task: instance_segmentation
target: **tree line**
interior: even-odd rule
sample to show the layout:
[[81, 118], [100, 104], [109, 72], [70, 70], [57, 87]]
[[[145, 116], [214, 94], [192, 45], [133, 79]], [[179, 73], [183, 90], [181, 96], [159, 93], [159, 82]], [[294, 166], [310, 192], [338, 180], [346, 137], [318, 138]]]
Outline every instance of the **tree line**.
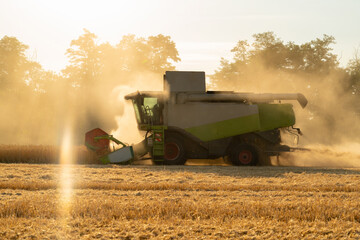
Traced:
[[[278, 73], [277, 80], [282, 80], [291, 81], [294, 76], [301, 77], [308, 84], [317, 81], [330, 75], [341, 78], [342, 86], [349, 94], [358, 94], [359, 90], [360, 56], [357, 51], [353, 57], [345, 68], [339, 66], [338, 56], [332, 52], [332, 47], [335, 43], [335, 39], [333, 36], [323, 35], [323, 37], [299, 45], [292, 42], [285, 43], [272, 32], [266, 32], [253, 35], [253, 41], [250, 45], [247, 40], [240, 40], [231, 51], [235, 57], [231, 60], [222, 59], [219, 68], [211, 78], [216, 85], [225, 87], [243, 84], [245, 82], [254, 80], [261, 73], [273, 71]], [[266, 75], [262, 80], [266, 82]]]
[[[117, 127], [113, 115], [121, 115], [121, 109], [106, 100], [115, 87], [121, 85], [131, 85], [133, 80], [142, 76], [151, 76], [161, 82], [162, 74], [168, 70], [175, 70], [174, 64], [181, 60], [175, 43], [170, 36], [158, 35], [145, 38], [132, 35], [123, 36], [117, 44], [99, 43], [95, 34], [85, 29], [77, 39], [72, 40], [65, 54], [69, 60], [68, 65], [59, 72], [45, 70], [39, 63], [26, 56], [27, 45], [21, 42], [15, 37], [4, 36], [0, 41], [0, 107], [3, 117], [0, 123], [6, 137], [3, 142], [18, 142], [20, 138], [24, 142], [53, 142], [56, 134], [64, 123], [64, 116], [71, 113], [79, 123], [77, 129], [82, 133], [91, 127], [105, 125], [109, 128]], [[337, 55], [332, 52], [335, 38], [327, 35], [299, 45], [292, 42], [285, 43], [272, 32], [253, 34], [253, 41], [239, 40], [231, 51], [233, 55], [232, 60], [221, 59], [219, 68], [210, 77], [212, 88], [221, 90], [256, 91], [305, 91], [312, 101], [319, 102], [324, 90], [344, 99], [349, 110], [359, 111], [360, 79], [360, 56], [356, 52], [346, 67], [341, 67]], [[321, 106], [312, 105], [311, 114], [321, 114]], [[144, 85], [151, 84], [146, 78], [141, 78]]]

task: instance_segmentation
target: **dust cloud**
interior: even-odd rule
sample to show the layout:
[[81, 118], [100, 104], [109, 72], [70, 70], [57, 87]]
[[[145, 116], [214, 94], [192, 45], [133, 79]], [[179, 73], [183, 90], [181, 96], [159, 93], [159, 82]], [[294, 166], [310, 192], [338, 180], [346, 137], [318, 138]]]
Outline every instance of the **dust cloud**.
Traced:
[[296, 151], [292, 153], [288, 153], [282, 154], [279, 160], [279, 165], [290, 166], [317, 167], [337, 167], [356, 168], [360, 168], [360, 144], [356, 143], [344, 143], [338, 146], [316, 145], [308, 145], [306, 149]]
[[115, 117], [117, 125], [116, 129], [112, 129], [111, 134], [120, 140], [129, 145], [140, 142], [144, 139], [144, 133], [139, 131], [136, 119], [132, 102], [129, 100], [125, 100], [124, 97], [128, 94], [139, 91], [163, 91], [162, 75], [156, 74], [150, 72], [141, 74], [130, 80], [127, 85], [119, 85], [113, 89], [113, 94], [117, 96], [118, 108], [122, 109], [122, 115], [116, 115]]
[[[144, 138], [138, 130], [134, 112], [131, 102], [124, 99], [124, 95], [138, 91], [163, 91], [162, 74], [143, 70], [119, 73], [110, 68], [104, 75], [100, 76], [85, 87], [80, 87], [71, 79], [50, 73], [40, 78], [43, 82], [31, 82], [32, 76], [28, 76], [29, 81], [25, 87], [18, 82], [7, 83], [6, 90], [0, 91], [0, 113], [2, 118], [0, 122], [1, 135], [0, 144], [41, 145], [60, 145], [63, 133], [66, 126], [65, 119], [72, 118], [76, 145], [82, 145], [85, 132], [98, 127], [113, 135], [120, 140], [128, 144], [132, 144], [140, 141]], [[215, 87], [208, 83], [208, 90], [233, 90], [241, 92], [269, 93], [303, 93], [307, 98], [310, 104], [303, 110], [298, 103], [292, 101], [297, 119], [295, 127], [299, 127], [303, 133], [297, 146], [291, 141], [284, 143], [296, 147], [307, 148], [311, 151], [301, 151], [283, 156], [282, 163], [308, 166], [360, 166], [359, 150], [360, 146], [360, 108], [356, 96], [349, 94], [344, 83], [344, 74], [340, 71], [335, 71], [324, 74], [296, 74], [289, 72], [269, 69], [260, 61], [250, 66], [239, 81], [223, 82]], [[116, 62], [116, 58], [108, 58], [107, 62]], [[123, 56], [122, 61], [126, 61], [127, 57]], [[129, 55], [134, 54], [130, 50]]]
[[280, 163], [284, 165], [338, 167], [360, 167], [360, 113], [359, 104], [355, 96], [346, 91], [346, 84], [342, 82], [344, 78], [341, 72], [330, 72], [326, 75], [306, 74], [295, 74], [268, 69], [260, 62], [255, 65], [256, 69], [250, 70], [241, 83], [230, 86], [224, 85], [225, 89], [220, 86], [215, 90], [233, 90], [241, 92], [268, 93], [303, 93], [310, 103], [303, 110], [298, 103], [294, 101], [289, 102], [293, 104], [296, 117], [296, 127], [300, 128], [303, 134], [299, 139], [299, 144], [294, 144], [293, 138], [283, 134], [284, 143], [293, 147], [307, 148], [309, 150], [291, 153], [282, 155]]
[[[12, 94], [0, 92], [0, 113], [2, 117], [0, 124], [1, 133], [0, 144], [35, 145], [55, 145], [60, 146], [62, 141], [63, 135], [67, 127], [67, 119], [72, 118], [73, 140], [74, 145], [83, 145], [84, 137], [85, 133], [94, 128], [100, 128], [124, 142], [130, 144], [135, 143], [140, 141], [142, 137], [138, 130], [132, 103], [129, 101], [125, 101], [124, 96], [130, 93], [140, 90], [162, 90], [162, 74], [149, 73], [142, 71], [140, 73], [122, 77], [121, 79], [106, 79], [97, 84], [83, 88], [72, 87], [66, 80], [50, 82], [50, 86], [46, 87], [46, 92], [35, 92], [30, 87], [23, 89], [20, 85], [14, 84], [11, 89], [15, 89]], [[101, 83], [106, 81], [106, 85]]]
[[121, 140], [131, 143], [139, 138], [133, 111], [129, 103], [125, 103], [124, 95], [139, 90], [162, 90], [162, 75], [165, 69], [174, 70], [173, 63], [180, 61], [175, 44], [169, 36], [159, 35], [146, 38], [133, 35], [125, 35], [115, 46], [108, 43], [99, 43], [96, 35], [84, 28], [84, 33], [76, 39], [72, 40], [66, 54], [70, 63], [59, 73], [44, 70], [36, 60], [31, 60], [26, 55], [25, 51], [28, 47], [22, 44], [15, 38], [3, 38], [7, 45], [5, 53], [6, 64], [2, 66], [0, 80], [2, 88], [0, 90], [0, 112], [1, 116], [0, 125], [1, 133], [0, 144], [39, 145], [61, 145], [62, 136], [67, 126], [66, 119], [73, 118], [73, 144], [83, 146], [85, 133], [94, 128], [101, 128], [108, 133], [112, 133]]

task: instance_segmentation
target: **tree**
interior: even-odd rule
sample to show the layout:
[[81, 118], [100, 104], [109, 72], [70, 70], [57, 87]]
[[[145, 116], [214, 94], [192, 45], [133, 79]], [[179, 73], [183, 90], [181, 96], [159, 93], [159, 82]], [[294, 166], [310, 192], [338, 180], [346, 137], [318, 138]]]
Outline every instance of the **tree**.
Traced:
[[148, 58], [150, 63], [150, 70], [154, 72], [163, 74], [167, 70], [174, 70], [175, 68], [170, 61], [177, 62], [181, 60], [178, 56], [178, 52], [176, 48], [174, 43], [169, 36], [165, 36], [160, 34], [156, 36], [150, 36], [147, 41], [147, 45], [149, 46]]
[[180, 61], [177, 50], [175, 44], [170, 37], [159, 34], [160, 35], [155, 36], [151, 36], [147, 38], [136, 38], [135, 35], [130, 35], [124, 36], [116, 47], [118, 54], [121, 58], [120, 63], [121, 68], [125, 71], [130, 72], [138, 72], [145, 71], [164, 74], [162, 73], [166, 70], [174, 70], [175, 68], [171, 63]]
[[253, 35], [254, 41], [253, 45], [252, 43], [253, 48], [250, 52], [250, 62], [257, 64], [261, 62], [266, 68], [281, 69], [286, 67], [286, 61], [289, 56], [288, 50], [281, 40], [275, 36], [274, 32], [266, 32]]
[[100, 51], [98, 45], [96, 41], [97, 36], [93, 33], [86, 29], [84, 29], [84, 34], [77, 39], [71, 41], [70, 48], [66, 50], [66, 55], [68, 56], [70, 64], [63, 72], [67, 77], [71, 79], [74, 85], [80, 85], [82, 86], [91, 85], [99, 81], [100, 70], [101, 66], [100, 61]]
[[96, 34], [84, 29], [84, 33], [70, 43], [70, 47], [66, 53], [70, 63], [63, 71], [64, 76], [72, 83], [72, 87], [71, 92], [75, 92], [73, 97], [74, 113], [78, 121], [82, 123], [78, 130], [82, 132], [95, 127], [102, 126], [107, 129], [111, 129], [116, 127], [115, 116], [121, 114], [121, 106], [116, 106], [117, 101], [109, 97], [116, 87], [120, 85], [131, 85], [135, 79], [142, 79], [144, 85], [148, 76], [152, 74], [158, 74], [159, 83], [161, 80], [161, 76], [165, 70], [173, 70], [175, 67], [171, 64], [180, 60], [175, 44], [168, 36], [161, 35], [153, 36], [146, 38], [138, 38], [134, 35], [128, 35], [123, 37], [119, 43], [115, 46], [108, 43], [98, 43]]
[[13, 91], [22, 87], [25, 87], [27, 82], [25, 81], [29, 81], [28, 76], [31, 71], [36, 68], [40, 68], [40, 65], [38, 63], [28, 60], [24, 52], [28, 49], [28, 46], [20, 42], [17, 38], [13, 37], [4, 36], [0, 41], [0, 84], [2, 89], [12, 90]]
[[174, 70], [175, 68], [172, 63], [180, 61], [175, 44], [169, 36], [159, 35], [146, 38], [137, 38], [133, 35], [124, 36], [116, 46], [113, 46], [108, 43], [99, 44], [96, 42], [97, 36], [84, 28], [84, 33], [78, 39], [71, 41], [70, 47], [65, 54], [69, 57], [70, 64], [63, 72], [65, 76], [73, 81], [75, 85], [81, 87], [101, 85], [108, 85], [112, 83], [118, 84], [125, 77], [134, 73], [151, 72], [161, 74], [167, 70]]
[[300, 46], [302, 50], [303, 54], [303, 63], [302, 70], [309, 73], [325, 74], [329, 74], [332, 70], [337, 68], [338, 66], [337, 56], [330, 51], [334, 50], [330, 47], [331, 44], [335, 44], [335, 37], [324, 34], [322, 39], [317, 38], [316, 40], [313, 40]]
[[330, 72], [338, 70], [338, 65], [337, 56], [331, 52], [332, 50], [331, 45], [336, 42], [333, 36], [324, 35], [322, 39], [318, 38], [302, 45], [298, 45], [293, 42], [284, 43], [272, 32], [265, 32], [253, 35], [254, 41], [251, 45], [246, 41], [242, 40], [238, 42], [236, 46], [231, 51], [234, 57], [232, 61], [221, 59], [219, 68], [211, 78], [214, 84], [218, 86], [229, 87], [238, 86], [248, 82], [257, 81], [263, 81], [264, 76], [276, 77], [278, 80], [287, 78], [291, 79], [291, 74], [304, 75], [317, 75], [317, 78], [327, 76]]
[[350, 60], [348, 64], [347, 69], [348, 72], [350, 77], [349, 81], [349, 85], [352, 93], [354, 95], [360, 96], [360, 57], [359, 50], [358, 48], [355, 52], [353, 59]]

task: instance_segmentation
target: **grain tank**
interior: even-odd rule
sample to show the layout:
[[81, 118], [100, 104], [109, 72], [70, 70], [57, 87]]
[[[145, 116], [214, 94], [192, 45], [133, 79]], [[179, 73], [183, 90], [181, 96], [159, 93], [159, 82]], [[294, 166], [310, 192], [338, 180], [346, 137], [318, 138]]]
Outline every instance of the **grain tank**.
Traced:
[[292, 128], [295, 123], [295, 116], [292, 105], [288, 103], [281, 103], [280, 100], [296, 100], [304, 108], [307, 104], [306, 98], [300, 93], [277, 94], [269, 93], [264, 94], [244, 93], [228, 91], [206, 91], [205, 72], [167, 71], [164, 76], [164, 91], [135, 92], [125, 96], [125, 100], [132, 100], [139, 130], [146, 131], [145, 139], [143, 143], [155, 164], [181, 165], [185, 163], [187, 159], [212, 159], [226, 156], [234, 165], [248, 165], [269, 164], [269, 156], [277, 155], [281, 152], [291, 150], [288, 146], [281, 144], [280, 128]]

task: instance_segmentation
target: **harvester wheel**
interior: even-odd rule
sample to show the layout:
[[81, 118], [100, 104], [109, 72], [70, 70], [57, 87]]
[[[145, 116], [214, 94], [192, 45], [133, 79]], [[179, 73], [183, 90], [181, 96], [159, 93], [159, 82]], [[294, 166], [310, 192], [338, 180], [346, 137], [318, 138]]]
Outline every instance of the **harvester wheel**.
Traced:
[[179, 134], [167, 133], [169, 134], [165, 134], [165, 139], [164, 160], [163, 164], [168, 165], [184, 165], [186, 161], [186, 157], [185, 150], [182, 138]]
[[259, 155], [258, 151], [254, 146], [247, 144], [241, 143], [237, 143], [233, 148], [230, 154], [230, 160], [234, 165], [243, 166], [253, 166], [257, 165], [259, 157]]

